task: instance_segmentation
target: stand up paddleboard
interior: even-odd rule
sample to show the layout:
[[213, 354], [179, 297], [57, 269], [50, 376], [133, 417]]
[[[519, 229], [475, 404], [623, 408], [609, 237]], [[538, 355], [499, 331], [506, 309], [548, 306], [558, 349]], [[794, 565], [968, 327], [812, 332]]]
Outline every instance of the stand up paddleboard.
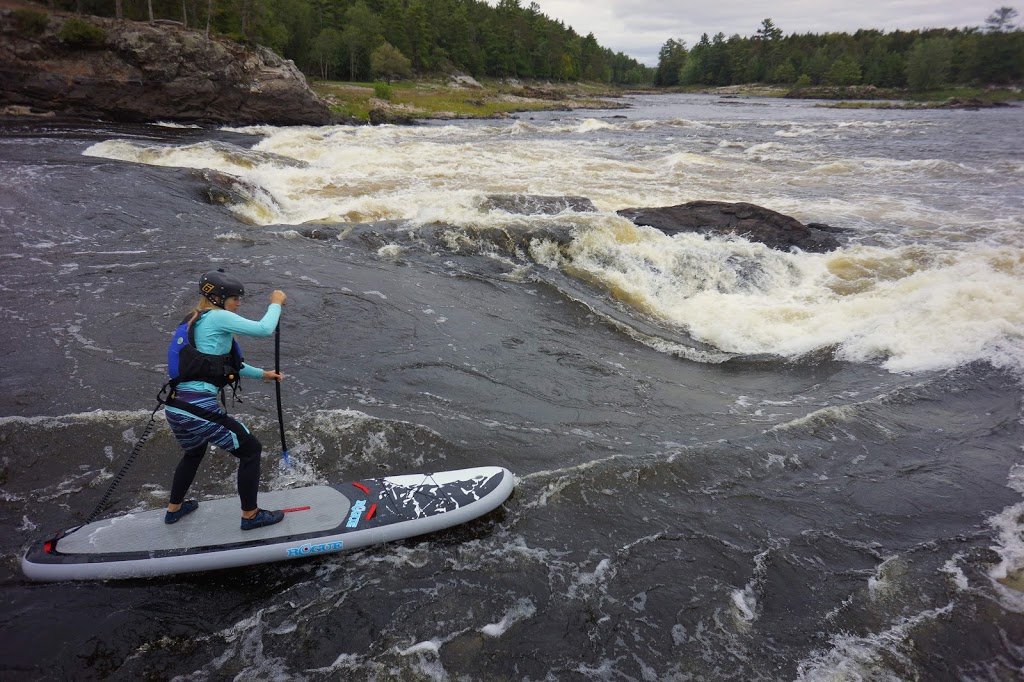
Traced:
[[164, 524], [164, 509], [121, 515], [69, 529], [46, 541], [32, 545], [21, 560], [24, 574], [31, 580], [50, 581], [133, 578], [196, 572], [287, 560], [353, 549], [424, 534], [464, 523], [492, 511], [509, 497], [515, 484], [513, 474], [501, 467], [481, 467], [454, 471], [375, 478], [335, 485], [325, 485], [260, 493], [261, 507], [286, 511], [283, 522], [255, 530], [241, 531], [237, 497], [201, 501], [197, 510], [174, 524]]

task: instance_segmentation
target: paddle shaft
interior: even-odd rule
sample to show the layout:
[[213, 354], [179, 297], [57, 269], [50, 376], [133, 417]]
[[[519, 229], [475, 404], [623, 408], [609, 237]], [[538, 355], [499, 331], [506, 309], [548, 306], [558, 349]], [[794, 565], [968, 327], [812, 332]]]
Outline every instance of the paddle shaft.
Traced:
[[[284, 459], [287, 460], [288, 456], [288, 450], [286, 444], [281, 395], [281, 381], [275, 381], [277, 405], [277, 409], [282, 449]], [[280, 321], [275, 329], [275, 372], [280, 373]]]

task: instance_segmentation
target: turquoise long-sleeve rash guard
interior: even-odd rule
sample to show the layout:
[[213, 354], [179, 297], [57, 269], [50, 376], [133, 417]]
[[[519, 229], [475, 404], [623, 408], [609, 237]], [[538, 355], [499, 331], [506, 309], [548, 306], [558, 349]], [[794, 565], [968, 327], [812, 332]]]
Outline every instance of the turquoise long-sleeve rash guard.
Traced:
[[[219, 355], [230, 353], [234, 334], [253, 337], [266, 337], [272, 335], [278, 323], [282, 309], [280, 304], [271, 303], [262, 319], [258, 321], [248, 319], [234, 313], [221, 309], [209, 310], [195, 325], [195, 348], [203, 353]], [[178, 384], [178, 390], [217, 393], [217, 388], [211, 383], [200, 381], [191, 381]], [[239, 375], [249, 378], [262, 378], [264, 370], [244, 363]]]

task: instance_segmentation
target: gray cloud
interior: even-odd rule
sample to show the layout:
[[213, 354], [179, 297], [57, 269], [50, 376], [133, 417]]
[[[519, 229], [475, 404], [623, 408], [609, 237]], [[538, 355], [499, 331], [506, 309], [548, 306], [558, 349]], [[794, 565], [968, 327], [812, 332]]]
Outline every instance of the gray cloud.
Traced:
[[770, 18], [785, 34], [853, 32], [859, 29], [908, 30], [928, 28], [981, 26], [994, 9], [1006, 3], [995, 0], [990, 8], [958, 0], [864, 0], [855, 4], [845, 0], [778, 0], [769, 5], [751, 0], [720, 2], [664, 0], [537, 0], [541, 12], [570, 26], [582, 36], [592, 32], [600, 44], [617, 52], [623, 52], [649, 65], [656, 65], [658, 49], [670, 38], [683, 39], [689, 46], [698, 41], [702, 33], [749, 36], [755, 33], [765, 18]]

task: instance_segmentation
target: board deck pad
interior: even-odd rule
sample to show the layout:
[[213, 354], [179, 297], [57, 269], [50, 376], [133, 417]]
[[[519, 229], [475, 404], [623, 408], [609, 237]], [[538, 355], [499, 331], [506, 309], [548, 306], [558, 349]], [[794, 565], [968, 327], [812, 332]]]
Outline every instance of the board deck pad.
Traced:
[[169, 550], [235, 544], [261, 539], [298, 535], [333, 529], [347, 516], [351, 505], [349, 499], [337, 489], [326, 485], [261, 493], [259, 497], [261, 508], [287, 510], [283, 521], [274, 525], [246, 531], [240, 529], [241, 515], [238, 497], [200, 501], [198, 509], [174, 524], [164, 524], [164, 509], [129, 514], [94, 522], [60, 540], [59, 548], [62, 553], [98, 554]]
[[125, 578], [176, 574], [251, 565], [353, 549], [428, 533], [463, 523], [492, 511], [506, 500], [515, 486], [515, 477], [504, 467], [478, 467], [468, 469], [365, 479], [346, 483], [261, 492], [259, 499], [261, 508], [285, 510], [285, 518], [278, 524], [247, 531], [240, 530], [241, 515], [237, 496], [199, 501], [198, 509], [173, 524], [164, 524], [164, 509], [127, 513], [66, 530], [49, 539], [30, 546], [22, 559], [22, 570], [28, 579], [46, 581]]

